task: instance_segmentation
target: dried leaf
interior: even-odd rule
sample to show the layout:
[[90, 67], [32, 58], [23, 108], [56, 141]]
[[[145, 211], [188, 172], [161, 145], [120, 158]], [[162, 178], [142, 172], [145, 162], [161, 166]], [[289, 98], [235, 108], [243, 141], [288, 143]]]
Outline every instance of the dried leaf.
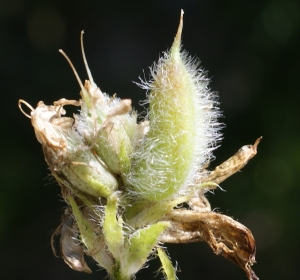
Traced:
[[220, 255], [230, 260], [242, 268], [246, 273], [249, 280], [258, 280], [258, 278], [252, 270], [251, 267], [255, 262], [256, 244], [253, 236], [250, 230], [238, 222], [225, 215], [213, 212], [199, 212], [183, 209], [176, 209], [178, 210], [173, 210], [166, 216], [165, 220], [169, 221], [172, 225], [164, 232], [163, 232], [159, 240], [160, 242], [173, 243], [186, 243], [203, 241], [207, 242], [216, 255]]

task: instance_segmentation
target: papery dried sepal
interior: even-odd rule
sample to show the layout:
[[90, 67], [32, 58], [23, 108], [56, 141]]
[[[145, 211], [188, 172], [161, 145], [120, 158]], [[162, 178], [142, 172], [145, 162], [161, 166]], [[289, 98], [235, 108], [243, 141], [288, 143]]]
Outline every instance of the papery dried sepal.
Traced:
[[61, 253], [62, 257], [67, 264], [73, 269], [77, 271], [80, 271], [88, 273], [92, 272], [86, 263], [84, 259], [84, 251], [82, 246], [78, 238], [78, 229], [73, 217], [72, 216], [72, 212], [70, 209], [66, 209], [62, 217], [62, 222], [58, 228], [55, 231], [52, 236], [51, 241], [52, 249], [55, 255], [56, 255], [54, 247], [54, 235], [60, 235], [60, 245]]

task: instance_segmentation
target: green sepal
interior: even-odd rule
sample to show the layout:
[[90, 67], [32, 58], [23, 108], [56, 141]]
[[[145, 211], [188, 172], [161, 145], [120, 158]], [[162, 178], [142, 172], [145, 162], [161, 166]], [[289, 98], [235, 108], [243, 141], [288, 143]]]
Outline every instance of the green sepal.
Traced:
[[107, 253], [103, 253], [103, 248], [104, 250], [105, 243], [100, 241], [102, 238], [95, 233], [87, 219], [83, 215], [73, 197], [69, 195], [67, 198], [70, 204], [78, 227], [80, 232], [80, 237], [82, 242], [87, 249], [88, 254], [92, 256], [97, 261], [99, 265], [107, 270], [107, 272], [111, 272], [113, 263], [111, 257]]
[[125, 246], [126, 255], [124, 256], [124, 260], [121, 264], [121, 270], [123, 275], [129, 275], [127, 276], [133, 275], [140, 270], [146, 261], [149, 255], [158, 241], [160, 234], [170, 225], [169, 222], [160, 222], [155, 224], [139, 230], [135, 231], [133, 235], [129, 239]]
[[107, 203], [105, 207], [105, 215], [103, 225], [103, 232], [106, 244], [109, 250], [117, 261], [119, 261], [121, 256], [120, 255], [121, 252], [124, 244], [124, 239], [123, 232], [122, 228], [123, 222], [122, 218], [120, 217], [117, 218], [117, 213], [118, 199], [116, 195], [113, 195], [107, 199]]
[[139, 201], [133, 204], [131, 207], [127, 208], [124, 217], [126, 217], [126, 223], [134, 228], [141, 228], [147, 225], [156, 223], [169, 211], [175, 207], [179, 204], [183, 203], [189, 200], [189, 197], [185, 196], [171, 201], [157, 202], [157, 203], [146, 201]]
[[132, 207], [128, 208], [124, 215], [126, 218], [126, 223], [132, 227], [135, 228], [141, 228], [147, 225], [156, 223], [158, 221], [164, 216], [166, 212], [170, 210], [169, 204], [167, 203], [152, 203], [148, 201], [140, 201], [138, 202], [133, 204]]
[[80, 210], [73, 197], [69, 195], [68, 200], [70, 204], [76, 221], [80, 232], [81, 239], [83, 243], [86, 247], [88, 251], [90, 251], [94, 249], [94, 244], [95, 234], [89, 223], [83, 215]]
[[165, 276], [165, 280], [175, 280], [177, 279], [176, 274], [176, 272], [168, 256], [165, 251], [161, 248], [157, 248], [157, 252], [160, 260], [162, 264], [162, 271]]
[[125, 145], [123, 141], [120, 146], [119, 160], [120, 162], [121, 175], [124, 175], [129, 173], [131, 166], [131, 162], [129, 156], [128, 150]]
[[110, 196], [117, 189], [118, 185], [117, 180], [106, 170], [102, 167], [103, 170], [93, 168], [87, 165], [83, 164], [74, 165], [72, 169], [66, 170], [66, 174], [75, 182], [78, 182], [78, 185], [73, 184], [73, 186], [83, 191], [91, 194], [95, 196], [101, 196], [106, 198]]

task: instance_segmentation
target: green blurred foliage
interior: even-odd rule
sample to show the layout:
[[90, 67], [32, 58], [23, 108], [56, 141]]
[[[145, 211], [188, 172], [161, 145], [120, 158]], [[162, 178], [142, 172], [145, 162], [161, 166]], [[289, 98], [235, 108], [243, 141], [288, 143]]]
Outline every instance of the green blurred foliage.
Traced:
[[[58, 224], [64, 207], [57, 184], [48, 175], [41, 148], [35, 137], [29, 120], [22, 115], [16, 105], [19, 97], [34, 105], [41, 100], [48, 104], [63, 97], [70, 99], [78, 99], [79, 87], [68, 64], [57, 51], [60, 47], [68, 54], [83, 80], [87, 78], [82, 61], [79, 40], [81, 30], [85, 30], [85, 42], [86, 54], [95, 80], [103, 91], [112, 94], [116, 92], [120, 97], [133, 99], [134, 106], [141, 111], [138, 101], [145, 99], [145, 92], [130, 81], [138, 81], [138, 76], [149, 78], [149, 67], [163, 51], [170, 47], [177, 28], [181, 8], [185, 10], [183, 38], [183, 46], [192, 55], [200, 58], [203, 66], [212, 78], [211, 88], [219, 93], [220, 106], [225, 117], [220, 120], [226, 124], [222, 146], [215, 153], [216, 159], [211, 165], [211, 169], [233, 155], [242, 145], [254, 143], [256, 137], [263, 136], [257, 155], [244, 169], [220, 185], [225, 191], [217, 190], [208, 196], [213, 208], [235, 218], [252, 230], [257, 242], [257, 264], [253, 267], [260, 279], [297, 279], [298, 272], [299, 226], [299, 201], [300, 193], [298, 183], [300, 164], [299, 94], [300, 88], [300, 2], [291, 0], [233, 1], [200, 0], [176, 1], [82, 1], [2, 0], [0, 4], [0, 56], [2, 115], [1, 119], [0, 247], [1, 254], [0, 279], [102, 279], [106, 274], [102, 271], [94, 271], [91, 276], [72, 271], [62, 260], [54, 257], [51, 251], [50, 236]], [[180, 279], [246, 279], [243, 271], [228, 261], [214, 255], [206, 244], [168, 245], [173, 262], [177, 261], [181, 271], [178, 275]], [[137, 279], [153, 279], [158, 266], [157, 261], [150, 261], [150, 267], [137, 274]]]

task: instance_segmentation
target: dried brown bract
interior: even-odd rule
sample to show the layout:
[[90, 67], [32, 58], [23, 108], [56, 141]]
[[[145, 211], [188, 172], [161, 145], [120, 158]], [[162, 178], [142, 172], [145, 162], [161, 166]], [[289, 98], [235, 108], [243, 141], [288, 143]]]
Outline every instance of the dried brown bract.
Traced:
[[241, 267], [246, 273], [249, 280], [256, 280], [258, 279], [251, 267], [255, 262], [255, 256], [256, 248], [254, 238], [250, 230], [240, 223], [225, 215], [213, 212], [200, 212], [182, 209], [175, 210], [172, 210], [165, 218], [165, 220], [170, 222], [171, 226], [164, 232], [160, 238], [160, 242], [171, 243], [187, 243], [204, 241], [207, 242], [216, 255], [220, 255], [230, 260]]
[[262, 138], [263, 137], [259, 137], [255, 142], [254, 145], [246, 145], [239, 149], [237, 153], [227, 160], [220, 165], [216, 167], [214, 171], [210, 173], [207, 177], [203, 178], [201, 178], [201, 183], [208, 182], [213, 182], [217, 184], [221, 183], [229, 177], [237, 172], [243, 168], [248, 162], [251, 159], [256, 155], [257, 151], [257, 147], [260, 142]]

